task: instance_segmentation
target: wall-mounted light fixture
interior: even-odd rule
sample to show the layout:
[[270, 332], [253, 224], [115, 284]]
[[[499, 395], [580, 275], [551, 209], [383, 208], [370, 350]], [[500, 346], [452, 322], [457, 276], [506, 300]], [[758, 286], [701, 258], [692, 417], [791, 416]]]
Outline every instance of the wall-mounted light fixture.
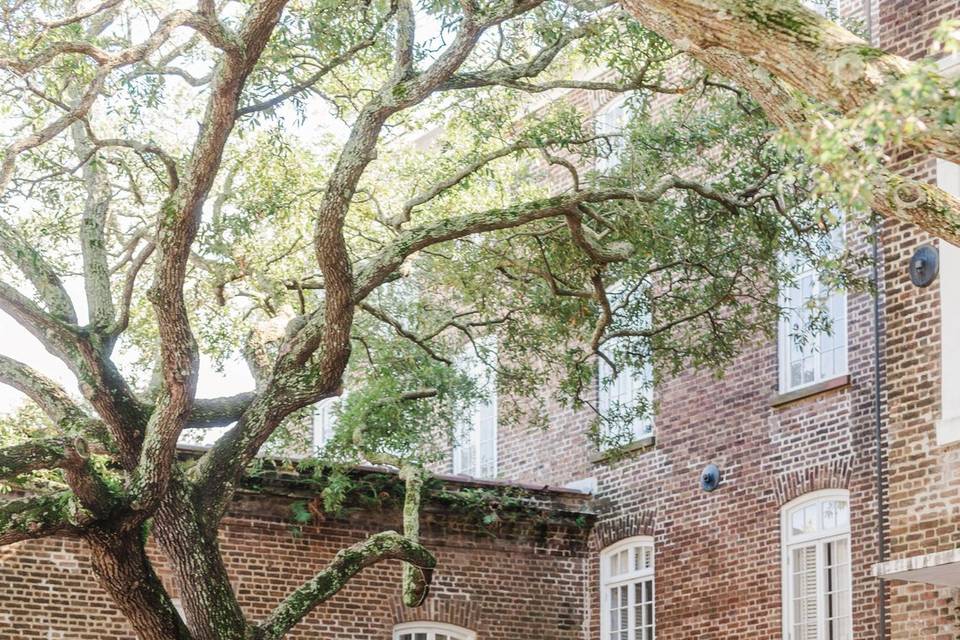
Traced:
[[939, 257], [938, 250], [930, 245], [924, 245], [916, 249], [910, 260], [909, 269], [910, 279], [915, 286], [923, 288], [932, 284], [938, 275], [939, 269]]
[[703, 490], [707, 492], [712, 492], [718, 487], [721, 481], [721, 474], [717, 465], [711, 463], [706, 466], [700, 475], [700, 485]]

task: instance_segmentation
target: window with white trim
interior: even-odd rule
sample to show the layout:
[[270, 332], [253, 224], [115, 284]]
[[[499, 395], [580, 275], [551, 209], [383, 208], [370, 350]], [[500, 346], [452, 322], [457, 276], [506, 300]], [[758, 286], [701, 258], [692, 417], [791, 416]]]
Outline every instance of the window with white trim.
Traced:
[[[622, 338], [615, 338], [607, 341], [601, 351], [607, 357], [598, 357], [597, 373], [598, 395], [598, 411], [603, 418], [614, 420], [602, 424], [602, 435], [604, 439], [613, 442], [636, 441], [652, 435], [654, 426], [653, 413], [653, 369], [649, 357], [639, 369], [619, 362], [616, 372], [611, 364], [619, 347], [623, 346]], [[607, 292], [611, 306], [616, 308], [625, 292], [616, 285]], [[627, 426], [614, 419], [618, 416], [629, 415], [641, 402], [646, 409], [644, 413], [634, 416]], [[635, 329], [640, 330], [649, 329], [649, 317], [644, 317], [637, 323]], [[624, 426], [628, 429], [627, 435], [620, 432]]]
[[654, 543], [651, 537], [639, 536], [623, 540], [604, 549], [600, 554], [601, 600], [601, 640], [655, 640], [654, 585]]
[[[941, 389], [955, 389], [960, 382], [960, 248], [942, 240], [939, 244], [940, 267], [938, 277], [940, 290], [941, 354]], [[941, 393], [941, 418], [936, 426], [937, 444], [942, 446], [960, 441], [960, 394]], [[960, 165], [938, 158], [937, 165], [938, 186], [955, 196], [960, 197]]]
[[623, 96], [618, 96], [602, 108], [595, 116], [594, 122], [595, 134], [600, 135], [612, 135], [604, 145], [610, 146], [603, 151], [610, 151], [596, 158], [596, 170], [600, 173], [609, 173], [618, 167], [626, 147], [625, 130], [628, 119], [628, 108], [626, 100]]
[[427, 622], [412, 622], [394, 626], [393, 640], [475, 640], [476, 636], [472, 631], [450, 624]]
[[[779, 387], [782, 394], [847, 374], [847, 296], [844, 290], [829, 287], [823, 281], [815, 267], [804, 260], [790, 256], [787, 266], [794, 271], [794, 284], [781, 291], [781, 305], [786, 311], [779, 324]], [[815, 314], [821, 314], [827, 321], [827, 328], [814, 332], [810, 332], [810, 324]], [[838, 247], [842, 244], [843, 228], [841, 225], [831, 240]]]
[[[495, 478], [497, 473], [497, 396], [495, 372], [483, 362], [472, 350], [468, 354], [461, 358], [460, 365], [479, 385], [484, 398], [474, 404], [471, 410], [463, 418], [456, 427], [455, 442], [453, 453], [453, 470], [455, 474], [462, 474], [480, 478]], [[481, 342], [479, 347], [491, 361], [495, 361], [496, 341], [486, 340]]]
[[788, 640], [848, 640], [852, 639], [850, 552], [849, 497], [846, 491], [828, 490], [805, 495], [784, 507], [782, 513], [784, 638]]
[[836, 0], [804, 0], [803, 4], [808, 8], [823, 16], [827, 16], [830, 13], [836, 12], [838, 9], [838, 4]]
[[336, 425], [336, 409], [341, 399], [340, 397], [331, 397], [323, 400], [315, 404], [313, 408], [312, 423], [312, 442], [314, 450], [322, 449], [333, 437]]
[[[628, 427], [634, 441], [650, 436], [653, 432], [653, 420], [651, 412], [653, 401], [652, 366], [648, 363], [640, 370], [626, 365], [620, 367], [616, 374], [605, 358], [598, 358], [598, 410], [602, 416], [607, 417], [617, 414], [627, 414], [637, 406], [639, 398], [643, 398], [648, 411], [642, 415], [634, 416]], [[615, 425], [605, 427], [605, 435], [616, 440], [624, 439], [616, 437], [620, 432], [615, 430]]]

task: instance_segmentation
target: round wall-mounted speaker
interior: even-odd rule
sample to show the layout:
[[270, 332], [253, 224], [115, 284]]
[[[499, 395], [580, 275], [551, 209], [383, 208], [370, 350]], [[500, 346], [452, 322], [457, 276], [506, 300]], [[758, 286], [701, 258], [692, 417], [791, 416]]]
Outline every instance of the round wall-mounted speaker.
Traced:
[[924, 245], [916, 249], [910, 261], [909, 268], [910, 278], [913, 284], [918, 287], [926, 287], [932, 284], [938, 275], [939, 267], [939, 255], [937, 249], [929, 245]]
[[703, 490], [707, 492], [712, 492], [718, 487], [721, 481], [721, 474], [719, 469], [716, 465], [711, 463], [705, 467], [700, 476], [700, 485]]

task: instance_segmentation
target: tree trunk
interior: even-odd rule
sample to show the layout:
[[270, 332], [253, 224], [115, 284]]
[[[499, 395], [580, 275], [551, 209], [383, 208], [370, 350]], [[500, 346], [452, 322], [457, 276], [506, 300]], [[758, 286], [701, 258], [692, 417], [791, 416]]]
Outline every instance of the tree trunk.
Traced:
[[145, 551], [142, 537], [137, 530], [111, 530], [93, 529], [85, 535], [90, 551], [92, 566], [101, 584], [111, 596], [118, 608], [129, 622], [141, 640], [192, 640], [190, 634], [155, 572]]
[[191, 488], [182, 477], [174, 480], [155, 517], [154, 536], [173, 566], [190, 632], [195, 640], [243, 640], [247, 630], [247, 624], [229, 580], [218, 544], [216, 523], [207, 523]]

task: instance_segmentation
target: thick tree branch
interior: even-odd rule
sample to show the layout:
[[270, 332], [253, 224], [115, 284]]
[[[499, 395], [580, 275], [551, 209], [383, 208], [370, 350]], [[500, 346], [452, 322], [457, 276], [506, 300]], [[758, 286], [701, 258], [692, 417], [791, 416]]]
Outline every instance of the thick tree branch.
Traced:
[[111, 493], [102, 479], [89, 461], [90, 452], [86, 441], [80, 437], [71, 438], [55, 438], [32, 440], [0, 450], [0, 480], [10, 480], [17, 476], [35, 471], [59, 469], [63, 471], [68, 484], [88, 515], [103, 515], [110, 509], [112, 501]]
[[72, 400], [65, 390], [48, 378], [24, 363], [0, 354], [0, 383], [13, 387], [28, 396], [64, 434], [86, 434], [108, 447], [112, 446], [109, 434], [102, 423], [90, 416]]
[[254, 392], [246, 392], [227, 397], [213, 398], [200, 398], [196, 399], [185, 428], [215, 428], [227, 426], [237, 421], [249, 407], [255, 396]]
[[82, 527], [86, 526], [93, 520], [93, 516], [83, 508], [71, 492], [62, 492], [54, 495], [32, 497], [20, 499], [0, 501], [0, 546], [6, 545], [25, 540], [55, 535], [77, 535]]
[[236, 121], [239, 100], [245, 82], [260, 56], [287, 0], [267, 0], [251, 7], [237, 35], [238, 48], [230, 47], [217, 70], [204, 116], [200, 135], [195, 145], [184, 177], [176, 192], [165, 203], [158, 220], [157, 243], [157, 267], [149, 296], [155, 308], [160, 338], [163, 384], [155, 409], [149, 421], [133, 482], [136, 508], [149, 513], [155, 508], [169, 481], [177, 440], [189, 417], [194, 399], [198, 366], [197, 348], [190, 326], [183, 293], [187, 262], [199, 225], [203, 206], [221, 163], [224, 148]]
[[[796, 95], [807, 95], [848, 115], [880, 98], [885, 88], [894, 84], [909, 72], [913, 63], [873, 47], [840, 26], [797, 3], [757, 3], [746, 0], [623, 0], [623, 4], [642, 24], [666, 38], [714, 71], [739, 83], [750, 92], [773, 123], [804, 138], [811, 127], [811, 115], [802, 105]], [[874, 178], [872, 208], [885, 217], [913, 224], [960, 247], [960, 200], [940, 189], [882, 169]], [[950, 161], [960, 162], [960, 134], [955, 127], [944, 127], [932, 120], [904, 142]], [[944, 100], [954, 100], [942, 80]], [[934, 118], [938, 110], [934, 104], [929, 114], [917, 114]]]
[[59, 276], [39, 251], [5, 220], [0, 217], [0, 250], [29, 280], [52, 315], [60, 321], [76, 324], [77, 317], [73, 303], [66, 291]]
[[81, 468], [89, 457], [89, 447], [81, 437], [74, 438], [55, 438], [39, 440], [32, 440], [0, 450], [0, 479], [9, 479], [15, 476], [39, 470], [54, 469]]
[[298, 622], [319, 604], [327, 600], [341, 590], [348, 580], [364, 568], [389, 559], [401, 560], [413, 566], [421, 574], [424, 585], [429, 585], [432, 571], [436, 564], [435, 558], [422, 546], [395, 532], [389, 531], [373, 535], [366, 540], [339, 552], [328, 567], [290, 595], [257, 627], [254, 636], [258, 640], [279, 640]]
[[[904, 78], [915, 65], [908, 60], [876, 48], [836, 23], [798, 2], [780, 2], [760, 3], [749, 0], [623, 0], [623, 4], [641, 23], [664, 36], [710, 66], [708, 59], [725, 52], [733, 52], [782, 81], [792, 89], [833, 107], [844, 113], [849, 113], [868, 105], [887, 87]], [[954, 128], [944, 128], [935, 118], [940, 109], [935, 106], [929, 113], [916, 114], [927, 119], [925, 127], [918, 127], [910, 141], [913, 146], [954, 162], [960, 162], [960, 133]], [[949, 108], [954, 100], [949, 91], [942, 91], [942, 108]], [[732, 79], [743, 83], [744, 77], [729, 75], [717, 69]]]
[[669, 190], [675, 188], [691, 191], [734, 210], [748, 204], [699, 182], [668, 175], [646, 190], [612, 189], [586, 190], [538, 200], [511, 207], [461, 215], [403, 231], [394, 242], [368, 261], [358, 273], [356, 279], [355, 300], [359, 302], [384, 281], [412, 254], [433, 245], [477, 233], [517, 227], [542, 219], [567, 215], [581, 205], [619, 200], [639, 202], [654, 202]]

